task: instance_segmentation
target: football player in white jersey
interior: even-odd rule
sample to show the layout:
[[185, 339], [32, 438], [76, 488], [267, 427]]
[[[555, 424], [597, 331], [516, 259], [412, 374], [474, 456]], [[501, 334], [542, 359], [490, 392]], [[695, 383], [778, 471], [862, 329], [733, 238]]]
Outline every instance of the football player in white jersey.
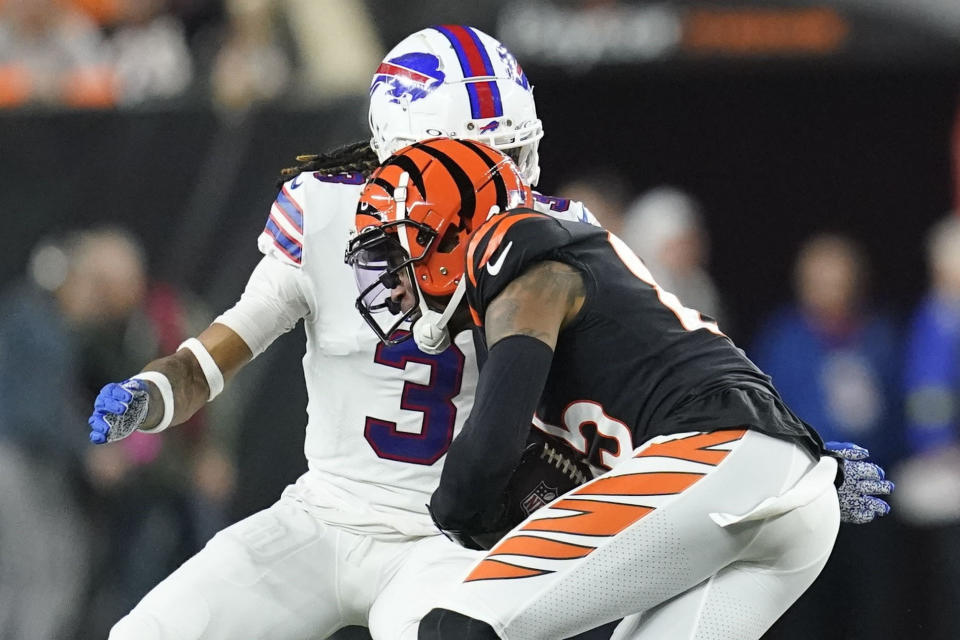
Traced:
[[[371, 144], [352, 145], [330, 155], [307, 157], [280, 189], [258, 244], [263, 254], [237, 304], [171, 355], [148, 363], [140, 374], [101, 390], [90, 422], [93, 443], [118, 441], [136, 430], [153, 434], [184, 421], [219, 394], [227, 380], [303, 318], [308, 341], [303, 366], [309, 396], [305, 448], [309, 469], [274, 505], [220, 532], [197, 554], [152, 590], [110, 633], [111, 640], [322, 639], [346, 625], [367, 625], [374, 639], [416, 637], [417, 622], [450, 586], [459, 581], [477, 556], [439, 535], [424, 507], [439, 480], [444, 454], [471, 409], [478, 372], [471, 334], [458, 334], [446, 350], [441, 336], [425, 335], [393, 345], [382, 344], [355, 311], [356, 282], [343, 257], [367, 170], [410, 142], [439, 135], [480, 140], [513, 156], [527, 181], [535, 185], [539, 172], [537, 149], [542, 133], [529, 82], [514, 57], [495, 39], [471, 27], [447, 25], [421, 30], [397, 44], [377, 69], [370, 90]], [[537, 209], [555, 216], [596, 223], [581, 203], [537, 195]]]

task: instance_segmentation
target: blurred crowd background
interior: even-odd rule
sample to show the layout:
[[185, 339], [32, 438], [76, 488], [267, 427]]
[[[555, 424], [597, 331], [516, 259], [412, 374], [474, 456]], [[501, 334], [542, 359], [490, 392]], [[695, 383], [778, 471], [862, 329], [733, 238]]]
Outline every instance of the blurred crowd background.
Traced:
[[953, 0], [661, 0], [479, 0], [472, 2], [361, 0], [0, 0], [0, 531], [0, 640], [103, 639], [112, 623], [220, 528], [270, 504], [303, 469], [303, 336], [296, 332], [284, 337], [190, 423], [157, 437], [139, 435], [106, 447], [88, 446], [86, 419], [99, 387], [137, 372], [147, 360], [168, 353], [235, 301], [257, 259], [256, 242], [274, 195], [276, 178], [296, 155], [367, 137], [365, 95], [373, 72], [386, 50], [409, 33], [437, 22], [469, 23], [501, 39], [515, 53], [533, 82], [546, 134], [541, 146], [542, 192], [581, 200], [641, 255], [660, 283], [687, 304], [719, 318], [721, 327], [769, 374], [794, 410], [830, 440], [852, 440], [869, 448], [897, 484], [892, 516], [869, 526], [844, 528], [822, 578], [768, 634], [769, 639], [960, 638], [960, 307], [960, 4]]

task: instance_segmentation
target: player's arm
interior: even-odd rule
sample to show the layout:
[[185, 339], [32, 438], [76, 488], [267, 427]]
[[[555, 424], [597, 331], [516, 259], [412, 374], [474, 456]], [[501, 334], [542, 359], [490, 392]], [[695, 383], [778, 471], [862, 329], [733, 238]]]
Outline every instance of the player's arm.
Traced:
[[473, 411], [462, 432], [452, 443], [447, 455], [439, 487], [432, 496], [430, 507], [438, 526], [469, 546], [471, 534], [498, 530], [504, 506], [502, 496], [511, 474], [518, 465], [529, 433], [530, 423], [545, 385], [559, 333], [578, 313], [584, 302], [585, 289], [581, 273], [568, 265], [553, 261], [544, 261], [534, 265], [513, 281], [493, 299], [484, 315], [485, 335], [490, 351], [479, 379]]
[[582, 306], [585, 296], [585, 287], [580, 272], [567, 264], [551, 260], [547, 260], [536, 264], [508, 285], [490, 304], [486, 312], [484, 324], [487, 345], [491, 349], [497, 342], [511, 336], [529, 336], [546, 344], [553, 351], [560, 331], [574, 318]]
[[247, 363], [309, 312], [304, 293], [303, 275], [300, 270], [265, 256], [252, 273], [242, 296], [236, 305], [218, 318], [195, 339], [188, 340], [175, 353], [148, 363], [140, 373], [125, 381], [106, 385], [95, 400], [93, 413], [89, 419], [91, 441], [97, 444], [119, 440], [136, 430], [155, 433], [186, 421], [223, 389], [225, 383]]
[[[200, 362], [202, 353], [198, 356], [194, 349], [182, 348], [175, 353], [148, 363], [142, 370], [162, 373], [169, 380], [173, 397], [173, 412], [170, 426], [180, 424], [190, 419], [211, 397], [211, 386], [218, 383], [209, 380]], [[209, 355], [220, 374], [223, 384], [232, 377], [253, 358], [251, 350], [239, 335], [227, 326], [214, 322], [196, 338]], [[159, 425], [163, 417], [163, 401], [159, 387], [150, 382], [147, 387], [149, 409], [139, 429], [147, 431]]]

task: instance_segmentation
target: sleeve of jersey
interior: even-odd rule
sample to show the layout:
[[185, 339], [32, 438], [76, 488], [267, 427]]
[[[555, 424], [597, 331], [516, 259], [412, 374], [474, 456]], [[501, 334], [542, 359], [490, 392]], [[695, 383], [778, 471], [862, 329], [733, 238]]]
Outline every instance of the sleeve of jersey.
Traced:
[[490, 350], [487, 362], [478, 381], [474, 407], [462, 431], [453, 441], [447, 453], [439, 485], [432, 496], [430, 506], [434, 519], [444, 529], [474, 534], [497, 530], [505, 490], [512, 472], [519, 464], [530, 427], [530, 418], [534, 413], [549, 373], [554, 351], [540, 340], [526, 335], [512, 335], [496, 343]]
[[480, 327], [487, 307], [511, 281], [523, 273], [530, 265], [549, 258], [552, 252], [568, 244], [572, 235], [553, 217], [531, 210], [520, 209], [494, 216], [478, 229], [472, 236], [467, 248], [467, 299], [476, 324]]
[[595, 226], [601, 226], [596, 218], [583, 202], [555, 196], [548, 196], [534, 191], [533, 196], [533, 209], [561, 220], [586, 223]]
[[304, 217], [304, 204], [301, 200], [304, 189], [297, 191], [291, 188], [291, 181], [283, 185], [271, 207], [265, 227], [258, 239], [258, 247], [263, 254], [277, 259], [284, 263], [297, 267], [301, 266], [303, 255]]
[[252, 273], [240, 300], [231, 308], [216, 318], [214, 322], [227, 326], [240, 336], [250, 349], [254, 357], [263, 352], [275, 339], [295, 326], [299, 319], [310, 313], [301, 279], [305, 277], [302, 271], [268, 257], [263, 257]]

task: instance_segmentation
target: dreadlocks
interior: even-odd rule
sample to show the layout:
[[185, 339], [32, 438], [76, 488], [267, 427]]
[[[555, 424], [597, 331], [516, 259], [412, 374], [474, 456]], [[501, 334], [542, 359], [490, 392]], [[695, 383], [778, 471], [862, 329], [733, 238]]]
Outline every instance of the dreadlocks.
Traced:
[[336, 174], [352, 172], [359, 172], [366, 178], [378, 167], [379, 161], [376, 155], [370, 147], [368, 140], [362, 140], [341, 146], [323, 154], [312, 154], [300, 155], [296, 156], [297, 166], [282, 169], [277, 184], [278, 189], [284, 182], [294, 178], [304, 172], [319, 172], [325, 174]]

